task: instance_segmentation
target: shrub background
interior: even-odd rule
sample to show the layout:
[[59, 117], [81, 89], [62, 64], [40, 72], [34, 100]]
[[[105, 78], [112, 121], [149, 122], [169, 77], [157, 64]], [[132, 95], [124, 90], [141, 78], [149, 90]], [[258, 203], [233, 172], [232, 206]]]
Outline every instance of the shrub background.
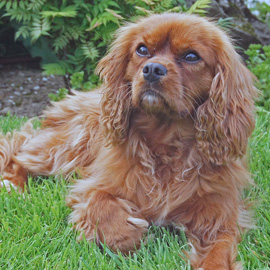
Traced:
[[[15, 40], [21, 40], [33, 57], [41, 57], [41, 63], [46, 75], [65, 75], [67, 88], [83, 90], [89, 90], [95, 87], [99, 83], [99, 79], [94, 72], [97, 63], [105, 53], [113, 37], [114, 31], [127, 21], [134, 21], [140, 16], [147, 15], [151, 13], [176, 12], [198, 13], [204, 15], [212, 0], [198, 0], [188, 9], [185, 0], [94, 0], [90, 2], [82, 0], [1, 0], [0, 5], [0, 24], [10, 24], [15, 30]], [[270, 46], [252, 45], [246, 52], [249, 58], [247, 62], [250, 69], [258, 79], [258, 87], [263, 93], [258, 104], [269, 110], [270, 106], [270, 55]], [[268, 27], [270, 24], [270, 5], [253, 0], [251, 9]], [[54, 101], [61, 100], [69, 91], [63, 88], [56, 94], [49, 94], [50, 99]], [[230, 20], [226, 19], [219, 19], [218, 23], [221, 27], [230, 28]]]

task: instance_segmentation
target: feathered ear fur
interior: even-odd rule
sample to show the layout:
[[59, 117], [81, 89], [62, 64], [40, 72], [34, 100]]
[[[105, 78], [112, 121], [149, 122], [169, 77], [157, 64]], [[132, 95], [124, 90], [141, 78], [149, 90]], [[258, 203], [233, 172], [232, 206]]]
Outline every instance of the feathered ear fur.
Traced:
[[234, 50], [229, 41], [227, 41], [219, 48], [217, 48], [217, 59], [216, 74], [213, 80], [207, 101], [198, 108], [196, 128], [197, 128], [197, 141], [199, 149], [203, 152], [211, 163], [219, 165], [231, 160], [245, 155], [248, 139], [254, 127], [254, 100], [257, 95], [257, 91], [253, 85], [254, 77], [242, 63], [239, 55]]
[[113, 44], [109, 52], [99, 63], [97, 67], [97, 72], [104, 81], [101, 103], [102, 112], [101, 121], [107, 140], [113, 144], [120, 144], [125, 141], [128, 129], [130, 112], [131, 112], [131, 94], [129, 85], [124, 78], [126, 69], [129, 59], [129, 50], [134, 38], [132, 30], [132, 24], [121, 28], [117, 33], [117, 38]]

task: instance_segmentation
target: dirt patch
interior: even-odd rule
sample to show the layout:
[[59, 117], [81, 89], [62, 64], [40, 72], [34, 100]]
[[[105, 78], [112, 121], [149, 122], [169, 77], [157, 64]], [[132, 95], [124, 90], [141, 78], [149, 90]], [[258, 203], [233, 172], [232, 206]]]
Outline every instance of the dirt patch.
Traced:
[[35, 65], [23, 64], [17, 65], [0, 65], [0, 115], [5, 115], [9, 112], [14, 115], [21, 116], [33, 117], [41, 114], [42, 112], [50, 102], [48, 95], [50, 93], [56, 93], [59, 88], [65, 87], [64, 81], [62, 76], [46, 76], [42, 74], [42, 70]]

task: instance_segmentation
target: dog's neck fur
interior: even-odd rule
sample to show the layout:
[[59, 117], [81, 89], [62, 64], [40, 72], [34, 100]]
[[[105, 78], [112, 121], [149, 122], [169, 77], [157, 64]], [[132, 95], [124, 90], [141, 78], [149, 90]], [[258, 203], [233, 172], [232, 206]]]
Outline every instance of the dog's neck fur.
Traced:
[[[194, 123], [193, 119], [189, 116], [184, 118], [173, 118], [167, 115], [163, 114], [150, 114], [143, 111], [137, 111], [133, 116], [131, 122], [127, 141], [130, 142], [130, 138], [134, 138], [136, 136], [142, 139], [151, 152], [155, 153], [161, 146], [186, 148], [195, 142], [195, 130]], [[168, 154], [172, 152], [168, 149]]]
[[132, 159], [137, 164], [141, 164], [144, 173], [156, 179], [155, 181], [163, 181], [165, 175], [167, 180], [171, 179], [175, 173], [184, 168], [183, 160], [187, 160], [190, 152], [196, 143], [195, 138], [194, 123], [192, 118], [185, 118], [173, 119], [163, 115], [164, 116], [151, 115], [142, 111], [136, 113], [132, 118], [128, 135], [126, 142], [124, 145], [126, 154], [128, 159]]

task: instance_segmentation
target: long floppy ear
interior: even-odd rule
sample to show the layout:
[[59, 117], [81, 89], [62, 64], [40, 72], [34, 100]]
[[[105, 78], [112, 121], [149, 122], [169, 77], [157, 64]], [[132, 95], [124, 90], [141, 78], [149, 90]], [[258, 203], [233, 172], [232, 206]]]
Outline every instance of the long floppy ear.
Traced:
[[129, 50], [134, 38], [132, 28], [132, 24], [121, 28], [116, 33], [117, 37], [110, 49], [108, 54], [100, 61], [97, 67], [97, 72], [103, 80], [103, 89], [101, 103], [102, 114], [101, 117], [101, 122], [107, 141], [113, 144], [120, 144], [124, 142], [126, 138], [128, 129], [131, 110], [131, 96], [130, 85], [126, 82], [124, 78], [129, 59]]
[[197, 142], [199, 148], [212, 164], [220, 165], [244, 155], [247, 147], [248, 139], [254, 128], [254, 100], [257, 96], [257, 91], [253, 85], [254, 77], [242, 63], [240, 57], [234, 50], [228, 40], [219, 50], [217, 56], [216, 74], [212, 82], [209, 97], [204, 104], [199, 107], [197, 111], [197, 120], [196, 124], [197, 134]]

